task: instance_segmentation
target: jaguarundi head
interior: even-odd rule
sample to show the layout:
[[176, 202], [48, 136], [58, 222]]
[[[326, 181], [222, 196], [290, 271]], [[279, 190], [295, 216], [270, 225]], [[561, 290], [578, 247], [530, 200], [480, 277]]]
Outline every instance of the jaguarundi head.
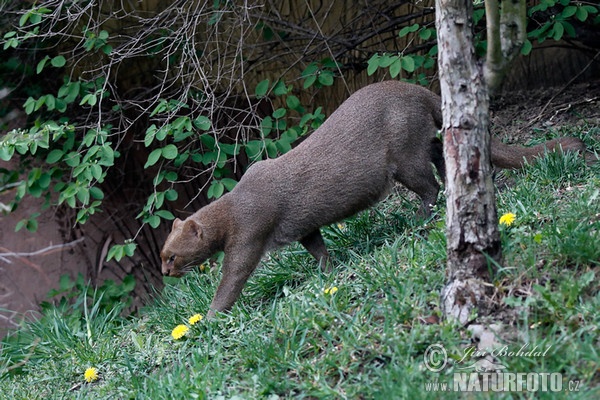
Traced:
[[187, 219], [183, 221], [177, 218], [173, 223], [172, 230], [166, 240], [160, 255], [162, 263], [161, 269], [164, 276], [179, 277], [192, 270], [199, 264], [212, 255], [210, 247], [205, 239], [205, 234], [199, 223], [191, 219]]

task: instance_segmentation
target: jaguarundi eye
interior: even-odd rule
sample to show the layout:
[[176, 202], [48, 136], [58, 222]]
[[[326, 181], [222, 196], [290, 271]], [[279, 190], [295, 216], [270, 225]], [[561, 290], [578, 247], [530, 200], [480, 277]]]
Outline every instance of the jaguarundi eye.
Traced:
[[173, 264], [176, 256], [174, 255], [172, 255], [168, 258], [167, 263], [171, 264], [172, 262]]

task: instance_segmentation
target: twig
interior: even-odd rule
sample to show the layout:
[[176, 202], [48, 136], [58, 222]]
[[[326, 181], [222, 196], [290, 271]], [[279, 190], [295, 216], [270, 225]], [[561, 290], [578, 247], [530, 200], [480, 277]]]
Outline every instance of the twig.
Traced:
[[600, 55], [600, 51], [598, 51], [589, 63], [577, 74], [565, 85], [556, 93], [549, 100], [544, 106], [537, 116], [531, 120], [527, 126], [529, 128], [541, 119], [542, 119], [546, 110], [553, 101], [561, 94], [593, 64]]
[[82, 237], [78, 239], [71, 242], [56, 245], [52, 245], [33, 252], [11, 252], [7, 249], [3, 247], [0, 247], [1, 250], [8, 251], [0, 254], [0, 259], [6, 262], [11, 262], [7, 260], [6, 261], [5, 257], [30, 257], [40, 255], [44, 255], [52, 253], [60, 249], [73, 246], [83, 241], [86, 238]]
[[6, 371], [10, 371], [21, 367], [28, 363], [29, 360], [34, 353], [36, 348], [40, 342], [41, 340], [38, 336], [33, 342], [30, 346], [31, 350], [28, 353], [23, 360], [8, 367]]

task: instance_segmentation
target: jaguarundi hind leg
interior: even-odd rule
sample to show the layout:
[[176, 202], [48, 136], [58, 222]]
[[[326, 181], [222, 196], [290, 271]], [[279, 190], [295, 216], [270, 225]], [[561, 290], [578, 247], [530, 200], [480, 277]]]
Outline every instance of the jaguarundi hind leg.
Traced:
[[418, 213], [418, 217], [423, 218], [427, 218], [431, 216], [432, 208], [436, 203], [440, 186], [437, 181], [433, 172], [433, 168], [430, 164], [430, 168], [415, 170], [411, 171], [410, 175], [399, 174], [395, 176], [395, 179], [407, 188], [417, 194], [421, 199], [422, 203]]
[[329, 254], [326, 247], [322, 236], [319, 230], [319, 228], [304, 237], [299, 241], [314, 258], [319, 261], [320, 269], [325, 272], [329, 272], [331, 269], [329, 261]]

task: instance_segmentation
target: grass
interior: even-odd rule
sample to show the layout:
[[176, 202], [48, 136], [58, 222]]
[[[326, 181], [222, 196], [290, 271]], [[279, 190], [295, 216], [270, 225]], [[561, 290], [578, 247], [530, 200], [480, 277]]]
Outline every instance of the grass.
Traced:
[[[443, 207], [426, 224], [412, 220], [417, 203], [398, 195], [340, 224], [323, 229], [336, 266], [334, 274], [325, 275], [298, 245], [269, 255], [245, 288], [244, 294], [230, 314], [189, 326], [188, 317], [206, 311], [219, 278], [218, 270], [193, 273], [180, 280], [172, 281], [136, 316], [122, 317], [122, 302], [113, 301], [124, 293], [111, 285], [111, 295], [72, 284], [58, 304], [45, 304], [41, 319], [24, 323], [22, 328], [3, 340], [0, 355], [0, 394], [9, 399], [169, 399], [173, 398], [226, 399], [394, 399], [463, 398], [465, 393], [425, 391], [426, 384], [450, 382], [462, 363], [458, 362], [472, 344], [468, 329], [440, 320], [439, 293], [444, 283], [445, 244]], [[600, 261], [600, 165], [586, 166], [579, 157], [550, 155], [522, 171], [501, 173], [512, 184], [498, 193], [499, 214], [510, 212], [517, 214], [514, 224], [500, 228], [505, 259], [492, 281], [498, 305], [498, 318], [512, 328], [503, 341], [513, 351], [525, 345], [549, 351], [545, 355], [497, 356], [508, 371], [560, 373], [564, 386], [562, 392], [519, 392], [496, 394], [499, 398], [598, 398], [600, 383], [600, 312], [598, 268]], [[424, 356], [429, 344], [442, 343], [450, 361], [439, 373], [425, 369]], [[572, 133], [584, 138], [592, 149], [600, 147], [599, 128], [584, 127]], [[171, 330], [181, 323], [191, 328], [181, 340], [172, 339]], [[99, 379], [87, 384], [83, 372], [90, 367], [98, 368]], [[466, 395], [472, 398], [490, 398], [490, 392]]]

